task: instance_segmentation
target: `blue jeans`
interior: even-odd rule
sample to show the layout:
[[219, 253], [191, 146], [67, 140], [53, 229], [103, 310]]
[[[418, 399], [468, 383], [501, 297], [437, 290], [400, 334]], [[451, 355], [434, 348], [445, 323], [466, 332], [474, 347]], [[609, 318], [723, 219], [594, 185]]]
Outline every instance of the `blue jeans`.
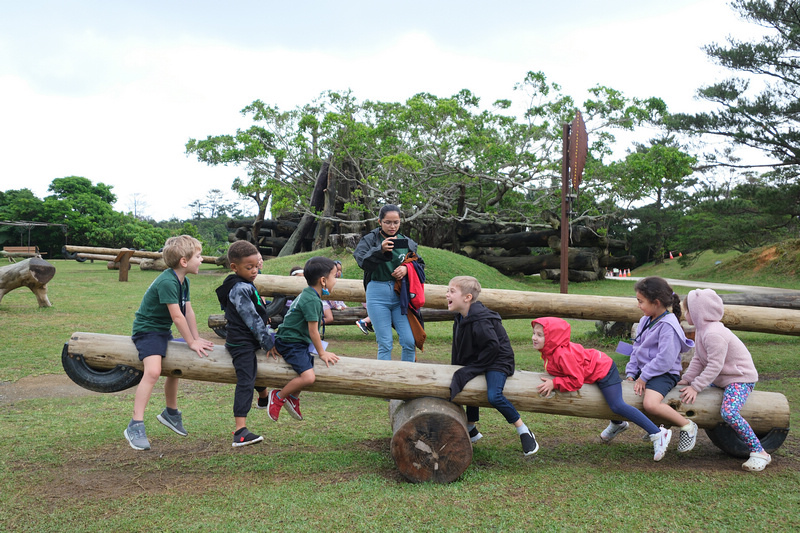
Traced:
[[[505, 372], [495, 371], [487, 371], [485, 375], [487, 386], [487, 395], [489, 403], [504, 416], [508, 423], [513, 424], [517, 422], [520, 418], [519, 413], [504, 395], [503, 391], [507, 378]], [[479, 422], [479, 408], [475, 406], [467, 406], [466, 411], [468, 422]]]
[[393, 346], [392, 327], [397, 331], [402, 350], [401, 357], [402, 361], [415, 362], [415, 344], [413, 334], [406, 315], [402, 314], [399, 296], [394, 290], [394, 281], [370, 281], [367, 286], [366, 293], [366, 307], [374, 329], [378, 347], [377, 360], [390, 360]]

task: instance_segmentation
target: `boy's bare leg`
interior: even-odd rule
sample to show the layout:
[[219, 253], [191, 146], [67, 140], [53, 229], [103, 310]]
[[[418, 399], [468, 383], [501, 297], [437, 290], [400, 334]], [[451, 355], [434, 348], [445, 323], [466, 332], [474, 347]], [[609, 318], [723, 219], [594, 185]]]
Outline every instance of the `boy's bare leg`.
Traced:
[[652, 389], [646, 389], [643, 398], [643, 406], [646, 413], [662, 418], [670, 422], [675, 426], [682, 427], [689, 424], [689, 420], [684, 417], [669, 405], [662, 402], [664, 396]]
[[301, 374], [294, 378], [285, 386], [280, 391], [280, 397], [284, 399], [291, 395], [297, 396], [301, 390], [311, 385], [315, 382], [315, 374], [313, 368], [305, 371]]
[[177, 409], [177, 395], [179, 383], [179, 378], [171, 376], [166, 378], [165, 386], [164, 389], [166, 401], [166, 407], [173, 409]]
[[136, 390], [134, 402], [133, 420], [143, 420], [146, 406], [149, 400], [156, 382], [160, 376], [162, 359], [161, 355], [153, 355], [146, 357], [143, 361], [144, 369], [142, 378]]

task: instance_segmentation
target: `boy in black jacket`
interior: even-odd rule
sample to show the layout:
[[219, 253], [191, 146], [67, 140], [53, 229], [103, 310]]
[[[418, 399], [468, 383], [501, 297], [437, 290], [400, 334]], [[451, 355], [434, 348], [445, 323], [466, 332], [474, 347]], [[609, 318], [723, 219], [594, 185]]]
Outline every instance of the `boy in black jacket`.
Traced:
[[[233, 409], [235, 424], [232, 447], [239, 447], [261, 442], [264, 437], [251, 433], [246, 426], [246, 418], [252, 403], [257, 367], [256, 351], [261, 347], [266, 351], [271, 350], [274, 344], [271, 328], [267, 324], [267, 319], [265, 307], [253, 283], [258, 273], [261, 256], [258, 250], [252, 243], [240, 240], [230, 245], [228, 252], [228, 260], [233, 271], [216, 291], [227, 322], [226, 347], [231, 355], [237, 378]], [[267, 405], [266, 387], [255, 387], [264, 400], [264, 409]]]
[[[457, 312], [454, 323], [451, 364], [464, 366], [455, 372], [450, 386], [451, 401], [471, 379], [482, 374], [486, 377], [488, 402], [494, 407], [514, 426], [521, 439], [524, 456], [530, 456], [536, 453], [539, 447], [534, 435], [522, 421], [518, 412], [503, 394], [503, 390], [507, 377], [513, 375], [515, 370], [514, 354], [507, 334], [502, 324], [499, 314], [490, 310], [477, 300], [481, 290], [480, 283], [472, 276], [457, 276], [450, 281], [446, 295], [449, 310]], [[475, 426], [479, 419], [479, 407], [466, 406], [469, 436], [473, 444], [483, 436]]]

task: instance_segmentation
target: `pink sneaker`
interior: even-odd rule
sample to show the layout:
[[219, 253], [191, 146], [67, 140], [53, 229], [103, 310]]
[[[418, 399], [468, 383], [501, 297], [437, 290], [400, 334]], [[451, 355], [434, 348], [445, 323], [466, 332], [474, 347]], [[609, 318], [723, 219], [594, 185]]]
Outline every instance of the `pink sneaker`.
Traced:
[[303, 418], [300, 409], [300, 403], [299, 398], [291, 395], [285, 399], [283, 407], [288, 411], [291, 416], [297, 420], [303, 420]]
[[278, 389], [274, 389], [270, 391], [269, 396], [268, 412], [269, 416], [272, 420], [277, 422], [280, 414], [280, 411], [286, 401], [278, 396]]

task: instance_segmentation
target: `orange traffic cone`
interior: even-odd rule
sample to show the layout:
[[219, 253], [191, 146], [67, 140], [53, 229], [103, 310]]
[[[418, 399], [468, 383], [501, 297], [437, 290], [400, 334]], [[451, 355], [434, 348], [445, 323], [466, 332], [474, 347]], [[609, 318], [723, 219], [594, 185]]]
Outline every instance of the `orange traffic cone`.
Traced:
[[679, 257], [682, 257], [682, 253], [680, 251], [679, 253]]
[[673, 255], [671, 251], [669, 253], [669, 258], [672, 259], [673, 259]]

